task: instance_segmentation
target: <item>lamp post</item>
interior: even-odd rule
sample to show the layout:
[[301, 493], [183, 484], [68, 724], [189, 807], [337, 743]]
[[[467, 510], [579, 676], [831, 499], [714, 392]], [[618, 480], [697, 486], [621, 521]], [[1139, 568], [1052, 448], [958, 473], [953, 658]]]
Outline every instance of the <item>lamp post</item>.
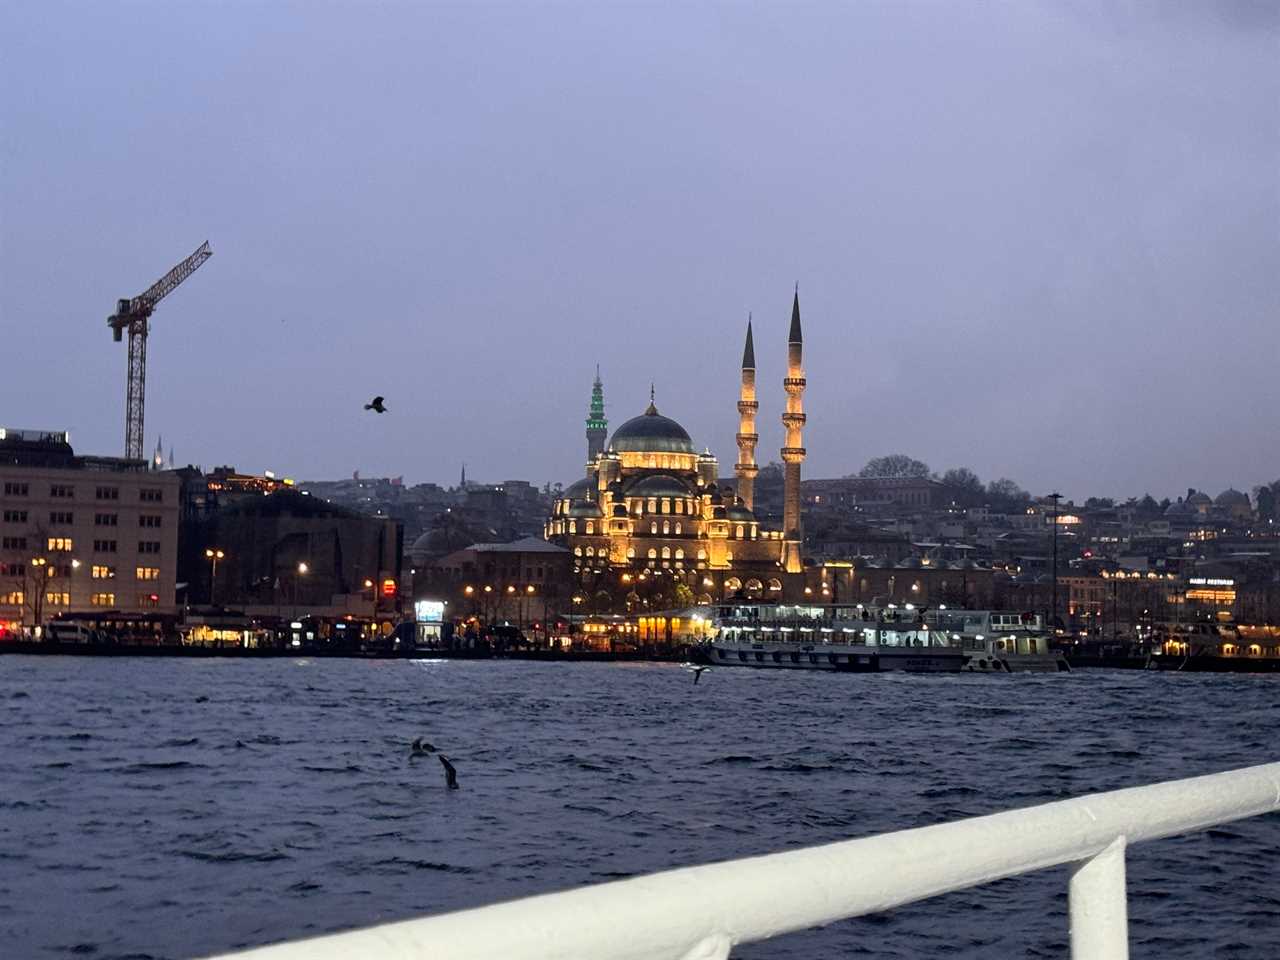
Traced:
[[33, 568], [33, 584], [36, 594], [32, 604], [33, 610], [33, 631], [38, 635], [42, 633], [42, 620], [44, 593], [48, 579], [48, 561], [43, 556], [31, 559], [31, 564]]
[[225, 554], [222, 549], [214, 548], [206, 548], [205, 553], [206, 558], [211, 562], [210, 595], [210, 606], [215, 606], [216, 580], [216, 574], [218, 562], [224, 558]]
[[298, 575], [294, 578], [293, 615], [293, 619], [297, 619], [298, 597], [301, 585], [301, 578], [309, 572], [309, 565], [305, 562], [299, 562], [296, 569]]
[[376, 626], [377, 606], [378, 602], [377, 583], [369, 578], [364, 579], [364, 586], [370, 590], [371, 594], [371, 630]]
[[1053, 507], [1051, 515], [1052, 529], [1052, 576], [1051, 599], [1050, 627], [1056, 637], [1058, 570], [1058, 505], [1062, 495], [1056, 491], [1048, 495], [1047, 499], [1053, 501]]
[[523, 607], [523, 616], [526, 621], [531, 619], [532, 610], [529, 604], [535, 592], [535, 588], [533, 584], [527, 584], [525, 590], [525, 594], [526, 598]]

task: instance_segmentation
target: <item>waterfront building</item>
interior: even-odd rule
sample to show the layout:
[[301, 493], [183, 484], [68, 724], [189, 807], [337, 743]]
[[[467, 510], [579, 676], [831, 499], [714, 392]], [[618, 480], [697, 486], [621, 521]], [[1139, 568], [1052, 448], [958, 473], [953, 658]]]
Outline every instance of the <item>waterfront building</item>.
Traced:
[[384, 517], [371, 517], [301, 491], [289, 482], [223, 471], [206, 476], [194, 471], [184, 472], [182, 501], [192, 506], [183, 515], [178, 569], [187, 587], [187, 604], [230, 607], [261, 616], [293, 618], [304, 615], [393, 619], [398, 609], [402, 579], [403, 529], [399, 521]]
[[33, 626], [70, 612], [175, 612], [175, 597], [180, 483], [176, 473], [150, 470], [148, 461], [76, 455], [65, 432], [0, 429], [0, 624], [10, 629]]
[[640, 583], [657, 581], [671, 587], [651, 602], [705, 602], [734, 593], [777, 598], [802, 591], [800, 468], [806, 453], [802, 442], [804, 377], [802, 362], [803, 343], [797, 293], [793, 301], [788, 342], [788, 370], [783, 385], [786, 392], [783, 515], [781, 530], [768, 527], [754, 513], [756, 428], [755, 359], [752, 327], [749, 320], [743, 355], [738, 403], [737, 459], [733, 489], [721, 489], [718, 460], [706, 449], [699, 453], [684, 426], [659, 412], [652, 389], [648, 408], [618, 427], [602, 448], [599, 444], [603, 413], [603, 389], [597, 377], [588, 424], [586, 476], [563, 491], [554, 502], [543, 536], [571, 552], [574, 572], [581, 577], [586, 595], [649, 603], [641, 596]]

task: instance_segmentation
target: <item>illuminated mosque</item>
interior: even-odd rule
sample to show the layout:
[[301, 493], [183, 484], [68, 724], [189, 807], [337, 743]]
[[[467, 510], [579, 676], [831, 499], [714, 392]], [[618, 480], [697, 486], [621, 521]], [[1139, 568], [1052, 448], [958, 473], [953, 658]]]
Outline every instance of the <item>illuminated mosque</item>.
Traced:
[[572, 550], [575, 572], [584, 577], [612, 572], [623, 577], [672, 576], [689, 586], [699, 603], [740, 593], [774, 599], [795, 594], [802, 585], [800, 490], [801, 467], [806, 451], [802, 444], [804, 376], [798, 291], [793, 302], [788, 342], [788, 370], [783, 382], [787, 400], [782, 419], [787, 434], [781, 451], [785, 482], [783, 528], [766, 530], [753, 511], [756, 458], [756, 375], [752, 328], [749, 319], [742, 361], [735, 491], [719, 488], [718, 460], [708, 451], [698, 454], [689, 434], [678, 422], [659, 413], [652, 392], [647, 410], [623, 423], [609, 436], [598, 369], [587, 420], [588, 459], [585, 477], [566, 488], [556, 500], [544, 531], [546, 539]]

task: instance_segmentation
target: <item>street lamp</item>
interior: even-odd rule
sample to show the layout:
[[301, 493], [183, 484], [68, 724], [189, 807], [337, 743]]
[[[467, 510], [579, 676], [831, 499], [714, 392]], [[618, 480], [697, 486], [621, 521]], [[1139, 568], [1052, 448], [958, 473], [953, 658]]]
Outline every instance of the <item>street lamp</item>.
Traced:
[[366, 578], [364, 581], [364, 587], [370, 589], [371, 593], [371, 620], [376, 622], [376, 616], [378, 599], [376, 582], [372, 579]]
[[37, 592], [33, 604], [34, 630], [38, 636], [42, 631], [42, 620], [44, 592], [48, 579], [48, 562], [45, 557], [32, 558], [34, 588]]
[[1047, 499], [1053, 501], [1052, 524], [1052, 578], [1050, 628], [1056, 637], [1058, 572], [1058, 506], [1062, 495], [1056, 491], [1048, 495]]
[[224, 558], [225, 554], [223, 550], [216, 548], [206, 548], [205, 553], [206, 558], [211, 561], [210, 598], [210, 607], [214, 606], [215, 602], [216, 582], [216, 572], [218, 562]]

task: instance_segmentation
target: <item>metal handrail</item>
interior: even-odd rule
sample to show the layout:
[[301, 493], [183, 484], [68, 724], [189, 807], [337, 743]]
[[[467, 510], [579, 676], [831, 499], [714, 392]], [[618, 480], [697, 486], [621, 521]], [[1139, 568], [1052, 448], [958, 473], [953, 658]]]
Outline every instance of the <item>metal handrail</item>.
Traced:
[[775, 854], [685, 868], [478, 908], [250, 950], [237, 956], [254, 960], [325, 960], [354, 957], [411, 960], [725, 960], [733, 946], [892, 908], [923, 899], [1063, 864], [1075, 864], [1069, 883], [1071, 948], [1074, 960], [1123, 960], [1128, 957], [1124, 856], [1126, 846], [1280, 810], [1280, 762], [1210, 775], [1108, 792], [964, 820]]

